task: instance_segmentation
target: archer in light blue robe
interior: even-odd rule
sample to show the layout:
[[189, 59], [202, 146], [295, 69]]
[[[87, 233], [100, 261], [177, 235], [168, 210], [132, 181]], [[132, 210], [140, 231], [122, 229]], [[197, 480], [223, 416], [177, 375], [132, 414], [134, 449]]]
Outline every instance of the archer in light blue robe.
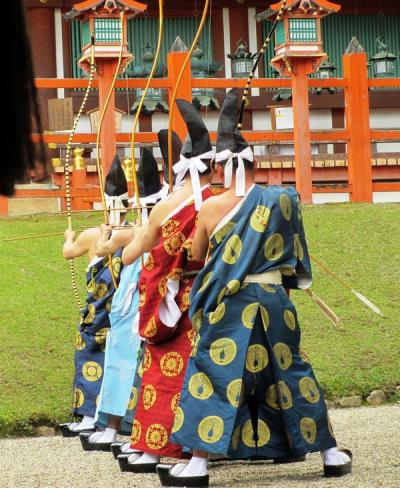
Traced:
[[[191, 294], [190, 316], [197, 335], [187, 370], [179, 406], [176, 413], [172, 441], [192, 449], [227, 455], [231, 458], [263, 457], [273, 459], [302, 456], [308, 452], [324, 450], [336, 446], [322, 393], [315, 378], [311, 365], [302, 358], [300, 351], [300, 331], [295, 308], [284, 289], [307, 288], [311, 283], [311, 269], [297, 192], [292, 188], [252, 186], [239, 204], [220, 222], [210, 240], [209, 260], [194, 282]], [[282, 274], [282, 285], [244, 282], [247, 275], [257, 275], [276, 270]]]
[[139, 304], [139, 291], [137, 287], [141, 270], [141, 258], [122, 270], [119, 286], [113, 297], [110, 314], [111, 327], [107, 338], [104, 368], [104, 376], [96, 413], [95, 422], [98, 427], [103, 428], [107, 427], [110, 415], [123, 417], [120, 427], [120, 432], [127, 435], [131, 435], [134, 412], [139, 394], [138, 385], [134, 385], [135, 373], [141, 354], [141, 339], [138, 333], [133, 330], [134, 319], [138, 312]]
[[[109, 257], [94, 259], [87, 269], [87, 291], [86, 306], [82, 313], [82, 317], [76, 334], [74, 363], [75, 369], [73, 388], [73, 414], [79, 416], [86, 416], [94, 417], [103, 377], [105, 342], [110, 325], [109, 314], [112, 299], [115, 289], [109, 265]], [[122, 250], [118, 250], [112, 257], [112, 265], [114, 277], [118, 285], [119, 275], [122, 268], [121, 258]]]

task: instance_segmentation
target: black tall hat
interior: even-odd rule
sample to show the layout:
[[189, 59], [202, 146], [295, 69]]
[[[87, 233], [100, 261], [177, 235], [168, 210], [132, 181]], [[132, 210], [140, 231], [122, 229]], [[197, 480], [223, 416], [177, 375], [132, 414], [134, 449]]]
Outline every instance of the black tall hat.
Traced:
[[194, 105], [183, 99], [178, 99], [176, 102], [179, 110], [187, 126], [189, 136], [184, 143], [181, 151], [182, 155], [188, 158], [199, 156], [212, 150], [212, 147], [208, 131], [202, 118]]
[[238, 107], [238, 90], [235, 88], [229, 91], [226, 95], [221, 109], [218, 124], [216, 147], [217, 154], [222, 151], [229, 150], [233, 153], [239, 153], [248, 147], [248, 144], [237, 127]]
[[[118, 154], [116, 154], [113, 161], [105, 180], [104, 191], [109, 196], [120, 196], [128, 192], [128, 187], [125, 175], [121, 165], [120, 160]], [[128, 198], [128, 196], [125, 197]]]
[[[163, 160], [163, 169], [164, 181], [169, 184], [169, 176], [168, 147], [168, 129], [163, 129], [158, 132], [158, 138], [161, 152]], [[182, 148], [182, 143], [179, 137], [176, 132], [172, 131], [172, 166], [179, 161]], [[175, 183], [176, 176], [173, 172], [173, 179]]]
[[162, 186], [160, 182], [159, 174], [158, 170], [158, 166], [151, 149], [147, 147], [143, 147], [140, 161], [137, 174], [138, 176], [138, 185], [139, 193], [140, 197], [147, 197], [157, 193], [161, 190]]

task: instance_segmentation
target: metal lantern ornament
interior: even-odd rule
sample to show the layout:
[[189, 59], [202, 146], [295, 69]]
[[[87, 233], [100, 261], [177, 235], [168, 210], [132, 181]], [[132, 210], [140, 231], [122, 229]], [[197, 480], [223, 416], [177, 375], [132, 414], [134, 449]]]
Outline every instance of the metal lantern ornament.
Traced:
[[398, 57], [388, 51], [388, 47], [384, 42], [384, 38], [379, 36], [376, 40], [376, 49], [379, 51], [371, 58], [373, 73], [375, 77], [394, 77], [396, 69], [395, 64], [396, 58]]
[[[122, 34], [123, 46], [122, 61], [121, 68], [123, 68], [132, 60], [132, 54], [128, 51], [127, 32], [127, 23], [128, 19], [137, 14], [142, 13], [147, 9], [147, 5], [133, 0], [88, 0], [75, 4], [73, 7], [64, 17], [68, 20], [81, 20], [82, 50], [82, 56], [79, 61], [81, 68], [89, 73], [90, 69], [90, 64], [92, 49], [94, 45], [94, 54], [95, 58], [114, 58], [119, 55], [121, 43], [121, 34]], [[120, 16], [121, 12], [126, 12], [122, 22], [122, 33], [121, 31], [121, 20]]]
[[227, 54], [227, 58], [231, 59], [232, 70], [232, 74], [233, 78], [247, 78], [253, 67], [254, 59], [257, 55], [257, 53], [252, 53], [247, 51], [247, 43], [241, 39], [236, 44], [237, 48], [234, 54]]
[[[164, 99], [164, 90], [157, 88], [148, 88], [146, 96], [142, 110], [145, 115], [150, 115], [157, 110], [159, 110], [164, 113], [168, 113], [169, 109], [167, 102]], [[144, 51], [141, 60], [141, 65], [130, 66], [127, 70], [126, 76], [129, 77], [147, 78], [152, 70], [155, 54], [154, 48], [147, 43], [143, 50]], [[141, 88], [135, 89], [136, 100], [129, 112], [132, 114], [136, 113], [144, 90]], [[164, 76], [166, 71], [164, 64], [159, 63], [154, 74], [155, 78]]]
[[[340, 10], [341, 6], [326, 0], [288, 0], [284, 11], [281, 20], [278, 21], [275, 33], [275, 56], [270, 62], [281, 74], [290, 75], [293, 60], [300, 58], [309, 60], [312, 65], [312, 70], [315, 72], [327, 56], [323, 50], [322, 42], [321, 23], [322, 18], [332, 13], [336, 13]], [[268, 19], [273, 22], [278, 14], [281, 5], [280, 2], [274, 4], [265, 12], [257, 16], [257, 20]]]
[[[198, 43], [192, 54], [191, 61], [191, 70], [193, 78], [206, 78], [222, 69], [222, 64], [204, 59], [204, 52]], [[210, 108], [216, 110], [220, 108], [219, 103], [215, 95], [213, 88], [194, 88], [192, 91], [192, 101], [198, 110], [202, 107]]]

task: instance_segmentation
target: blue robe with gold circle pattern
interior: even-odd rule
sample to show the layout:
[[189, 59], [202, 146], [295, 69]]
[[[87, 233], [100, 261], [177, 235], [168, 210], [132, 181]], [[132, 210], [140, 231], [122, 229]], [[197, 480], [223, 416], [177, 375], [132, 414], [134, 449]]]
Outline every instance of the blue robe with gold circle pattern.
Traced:
[[[239, 206], [210, 238], [210, 257], [205, 267], [196, 279], [191, 292], [190, 318], [197, 333], [174, 423], [172, 441], [192, 449], [227, 455], [232, 458], [264, 457], [272, 459], [303, 455], [308, 452], [324, 450], [336, 445], [323, 397], [310, 364], [300, 354], [300, 331], [295, 308], [284, 289], [309, 287], [311, 283], [311, 269], [298, 195], [294, 189], [272, 186], [265, 188], [254, 184]], [[268, 272], [280, 269], [283, 285], [272, 284], [244, 283], [246, 276]]]
[[[109, 264], [109, 257], [106, 256], [87, 268], [87, 291], [86, 306], [82, 313], [82, 317], [76, 333], [75, 352], [74, 362], [75, 372], [73, 386], [73, 414], [80, 416], [85, 415], [95, 417], [97, 398], [100, 392], [103, 375], [105, 342], [110, 325], [109, 316], [112, 298], [115, 291]], [[122, 266], [121, 258], [122, 250], [118, 250], [112, 257], [112, 266], [115, 279], [117, 284]]]

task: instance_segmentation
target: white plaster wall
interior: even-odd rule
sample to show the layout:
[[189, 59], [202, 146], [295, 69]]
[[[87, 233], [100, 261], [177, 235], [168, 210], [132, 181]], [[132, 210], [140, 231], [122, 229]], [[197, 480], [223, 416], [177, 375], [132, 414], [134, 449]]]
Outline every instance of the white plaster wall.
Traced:
[[341, 203], [348, 202], [350, 201], [349, 194], [350, 193], [313, 193], [312, 196], [312, 200], [314, 204], [337, 203]]

